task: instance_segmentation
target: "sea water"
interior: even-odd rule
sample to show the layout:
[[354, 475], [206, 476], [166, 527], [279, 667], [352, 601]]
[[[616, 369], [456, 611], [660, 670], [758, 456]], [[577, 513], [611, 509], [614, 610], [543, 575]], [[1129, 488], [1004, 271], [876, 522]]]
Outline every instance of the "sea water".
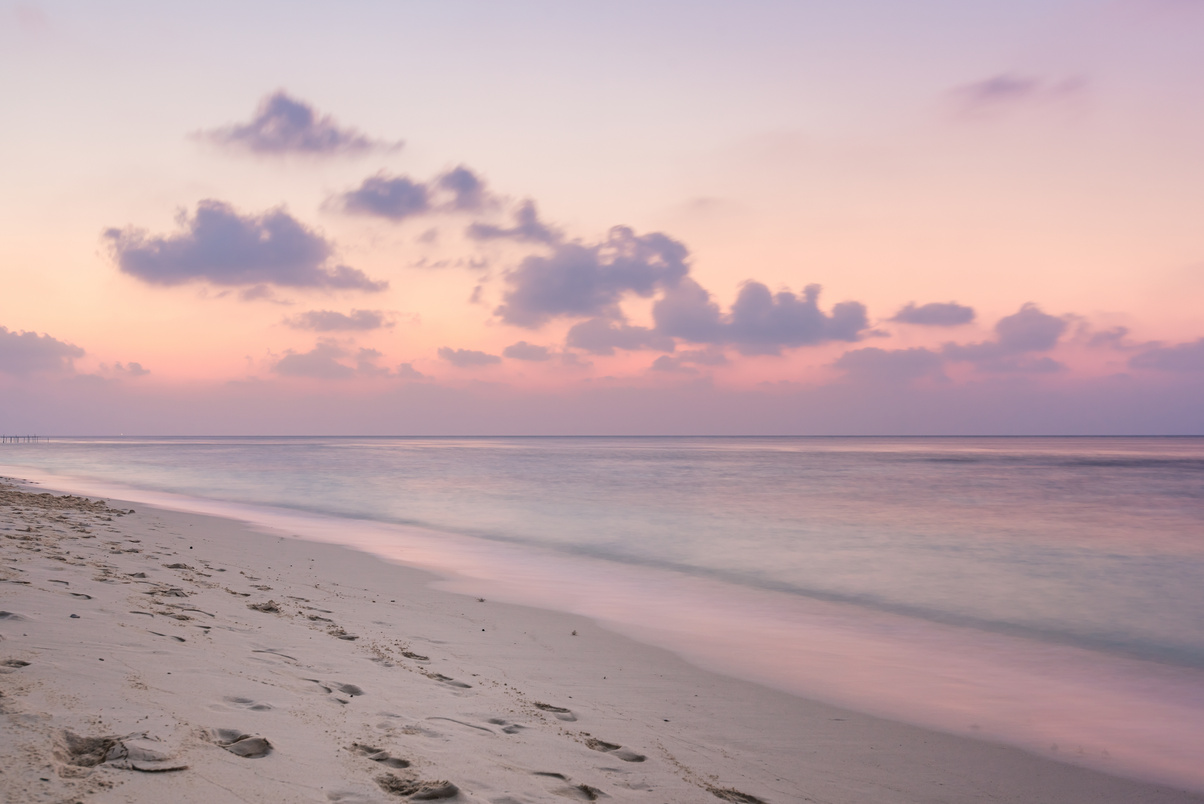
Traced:
[[630, 635], [668, 648], [701, 665], [802, 695], [957, 733], [992, 739], [1111, 771], [1204, 789], [1204, 547], [1204, 438], [759, 438], [163, 438], [63, 439], [0, 449], [2, 471], [60, 488], [237, 517], [274, 531], [347, 544], [440, 572], [450, 589], [583, 614]]

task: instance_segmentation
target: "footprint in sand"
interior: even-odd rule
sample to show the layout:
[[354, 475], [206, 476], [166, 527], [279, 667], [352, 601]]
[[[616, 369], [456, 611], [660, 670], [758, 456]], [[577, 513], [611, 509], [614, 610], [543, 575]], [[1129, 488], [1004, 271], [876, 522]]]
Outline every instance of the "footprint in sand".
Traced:
[[452, 678], [439, 673], [428, 672], [423, 674], [427, 676], [427, 677], [453, 687], [468, 689], [472, 686], [464, 682], [458, 681]]
[[457, 796], [459, 792], [457, 786], [445, 780], [433, 781], [419, 780], [409, 777], [401, 777], [391, 773], [386, 773], [376, 778], [377, 784], [386, 792], [400, 796], [406, 796], [415, 801], [447, 799]]
[[533, 706], [538, 709], [551, 713], [557, 718], [563, 721], [571, 722], [576, 721], [576, 717], [569, 709], [540, 702], [533, 702]]
[[152, 631], [147, 632], [157, 636], [169, 638], [178, 642], [184, 643], [186, 640], [185, 638], [173, 635], [170, 635]]
[[743, 793], [732, 788], [720, 788], [708, 785], [706, 788], [710, 793], [719, 799], [737, 804], [766, 804], [765, 801], [752, 795]]
[[[601, 790], [586, 784], [579, 784], [553, 789], [553, 793], [560, 796], [579, 800], [594, 801], [605, 795]], [[566, 782], [570, 780], [565, 774], [550, 772], [533, 772], [533, 775], [551, 778]]]
[[[318, 679], [310, 679], [306, 678], [301, 680], [316, 684], [328, 694], [332, 694], [337, 691], [345, 694], [351, 698], [364, 695], [363, 689], [353, 684], [326, 683]], [[335, 700], [342, 704], [346, 704], [349, 702], [336, 696]]]
[[29, 662], [17, 659], [9, 659], [0, 661], [0, 674], [6, 674], [15, 672], [21, 668], [29, 666]]
[[256, 702], [252, 699], [240, 697], [227, 697], [223, 699], [227, 702], [252, 711], [267, 711], [274, 708], [269, 704]]
[[353, 743], [349, 750], [370, 760], [381, 764], [385, 766], [400, 769], [408, 768], [412, 764], [407, 760], [392, 756], [386, 751], [376, 747], [358, 743]]
[[623, 748], [621, 745], [614, 744], [590, 737], [585, 740], [585, 745], [589, 748], [596, 751], [608, 753], [624, 761], [631, 762], [643, 762], [647, 759], [645, 756]]
[[511, 723], [503, 719], [497, 718], [492, 718], [487, 721], [491, 724], [502, 727], [501, 732], [508, 734], [514, 734], [518, 733], [526, 727], [519, 724]]
[[354, 641], [359, 639], [358, 635], [354, 635], [347, 632], [340, 627], [336, 626], [329, 629], [327, 633], [339, 639], [350, 641]]
[[144, 732], [120, 737], [113, 736], [85, 737], [66, 731], [63, 736], [57, 756], [68, 764], [78, 767], [94, 767], [103, 764], [116, 768], [146, 772], [166, 772], [186, 769], [188, 765], [175, 761], [164, 748], [162, 742]]
[[272, 746], [266, 738], [245, 734], [237, 730], [229, 729], [211, 729], [204, 733], [202, 737], [227, 751], [240, 757], [248, 759], [265, 757], [272, 752]]

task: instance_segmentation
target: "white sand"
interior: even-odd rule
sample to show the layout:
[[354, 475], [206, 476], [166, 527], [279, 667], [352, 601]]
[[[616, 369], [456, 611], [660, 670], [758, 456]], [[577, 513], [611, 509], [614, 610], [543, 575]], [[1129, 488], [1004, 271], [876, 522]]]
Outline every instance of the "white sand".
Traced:
[[232, 521], [112, 501], [114, 509], [138, 508], [128, 516], [76, 497], [57, 497], [0, 487], [0, 793], [10, 802], [393, 802], [444, 796], [463, 802], [536, 802], [566, 799], [653, 802], [1201, 802], [1204, 797], [1105, 775], [995, 746], [840, 710], [699, 670], [670, 654], [617, 636], [581, 618], [432, 590], [432, 576], [340, 547], [255, 533]]

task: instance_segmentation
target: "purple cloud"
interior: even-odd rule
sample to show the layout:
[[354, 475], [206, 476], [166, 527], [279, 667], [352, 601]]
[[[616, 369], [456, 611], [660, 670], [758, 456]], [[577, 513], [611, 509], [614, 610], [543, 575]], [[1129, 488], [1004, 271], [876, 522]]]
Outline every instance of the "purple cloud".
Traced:
[[975, 319], [975, 312], [973, 308], [953, 302], [943, 303], [929, 303], [919, 306], [913, 302], [900, 309], [890, 320], [895, 322], [927, 326], [935, 326], [950, 327], [969, 323]]
[[326, 310], [310, 310], [286, 319], [284, 323], [293, 328], [322, 332], [345, 331], [367, 331], [382, 328], [389, 325], [383, 312], [372, 310], [352, 310], [350, 314]]
[[301, 288], [351, 289], [372, 292], [384, 290], [388, 282], [371, 280], [359, 270], [342, 265], [330, 265], [334, 250], [329, 242], [279, 208], [257, 215], [240, 215], [228, 204], [214, 200], [199, 201], [195, 216], [180, 215], [181, 231], [169, 236], [149, 236], [145, 230], [132, 227], [107, 229], [104, 233], [120, 270], [148, 283], [169, 286], [202, 279], [217, 285], [272, 285]]
[[273, 370], [277, 373], [285, 376], [321, 379], [348, 379], [356, 373], [355, 369], [340, 362], [348, 354], [346, 350], [333, 341], [321, 341], [310, 352], [300, 353], [289, 352], [273, 365]]
[[26, 331], [16, 332], [0, 325], [0, 371], [11, 375], [24, 376], [36, 373], [69, 373], [74, 371], [73, 360], [83, 356], [86, 352], [76, 345], [61, 341], [49, 335]]
[[131, 377], [145, 376], [151, 372], [146, 369], [138, 362], [131, 361], [125, 364], [118, 362], [114, 364], [114, 369], [117, 373], [127, 375]]
[[1071, 101], [1083, 96], [1088, 85], [1085, 79], [1073, 78], [1054, 81], [1008, 73], [1003, 73], [955, 88], [950, 95], [961, 113], [975, 116], [1033, 103], [1057, 103]]
[[647, 327], [635, 326], [605, 318], [592, 318], [574, 325], [568, 332], [566, 339], [567, 346], [600, 355], [613, 355], [616, 349], [631, 350], [648, 349], [669, 352], [675, 351], [674, 339], [658, 333]]
[[751, 281], [744, 283], [728, 315], [724, 316], [708, 292], [692, 279], [685, 279], [654, 304], [653, 313], [657, 333], [693, 342], [735, 346], [742, 354], [779, 354], [782, 348], [810, 345], [832, 341], [858, 341], [869, 324], [865, 306], [858, 302], [843, 302], [833, 306], [831, 313], [825, 313], [818, 308], [819, 285], [808, 285], [800, 297], [789, 291], [772, 292], [762, 283]]
[[947, 343], [942, 350], [942, 355], [952, 360], [972, 362], [980, 370], [996, 372], [1045, 372], [1062, 370], [1064, 366], [1048, 357], [1031, 358], [1026, 355], [1053, 349], [1068, 326], [1066, 319], [1043, 313], [1034, 303], [1026, 303], [1014, 314], [1000, 319], [995, 326], [996, 340], [970, 344]]
[[525, 361], [538, 362], [550, 360], [552, 355], [547, 347], [531, 344], [525, 341], [520, 341], [505, 348], [502, 353], [504, 357]]
[[462, 165], [441, 175], [435, 182], [439, 188], [452, 194], [451, 208], [458, 211], [477, 211], [485, 207], [489, 202], [484, 183], [473, 171]]
[[342, 194], [340, 198], [343, 208], [350, 213], [383, 217], [396, 221], [430, 212], [431, 204], [427, 186], [405, 177], [397, 176], [391, 177], [381, 173], [364, 180], [359, 188]]
[[232, 125], [200, 133], [198, 137], [222, 146], [249, 151], [256, 154], [278, 155], [292, 153], [326, 156], [331, 155], [352, 155], [380, 149], [394, 149], [400, 147], [401, 143], [385, 143], [369, 138], [353, 128], [340, 127], [330, 115], [319, 116], [311, 105], [291, 97], [282, 90], [265, 97], [260, 103], [250, 123]]
[[619, 318], [618, 303], [628, 293], [648, 298], [658, 289], [675, 284], [686, 276], [688, 252], [684, 245], [660, 233], [638, 236], [628, 227], [614, 227], [604, 242], [589, 246], [576, 243], [559, 244], [550, 256], [531, 255], [506, 277], [508, 287], [501, 304], [494, 312], [507, 323], [533, 329], [556, 317], [600, 316]]
[[455, 366], [463, 368], [469, 368], [501, 363], [501, 357], [486, 353], [481, 351], [464, 349], [452, 349], [448, 347], [441, 347], [438, 351], [438, 356]]
[[525, 242], [552, 244], [561, 240], [561, 233], [555, 229], [540, 221], [534, 202], [526, 199], [514, 213], [515, 225], [511, 227], [501, 227], [494, 225], [478, 223], [471, 224], [467, 230], [468, 237], [477, 240], [510, 239]]
[[1204, 371], [1204, 337], [1193, 342], [1183, 343], [1170, 346], [1156, 346], [1132, 357], [1129, 361], [1130, 367], [1142, 369], [1153, 369], [1174, 372], [1187, 372]]
[[396, 372], [396, 376], [402, 380], [411, 381], [418, 381], [432, 379], [431, 377], [415, 369], [411, 363], [403, 363], [398, 365]]
[[679, 351], [672, 355], [663, 355], [655, 360], [651, 366], [651, 370], [661, 372], [695, 374], [700, 373], [693, 366], [712, 366], [725, 365], [729, 362], [725, 353], [713, 348], [701, 350], [685, 350]]
[[942, 368], [942, 355], [925, 348], [915, 348], [895, 350], [887, 350], [876, 347], [869, 347], [846, 352], [830, 365], [841, 370], [852, 379], [865, 382], [904, 383], [925, 377], [944, 379]]

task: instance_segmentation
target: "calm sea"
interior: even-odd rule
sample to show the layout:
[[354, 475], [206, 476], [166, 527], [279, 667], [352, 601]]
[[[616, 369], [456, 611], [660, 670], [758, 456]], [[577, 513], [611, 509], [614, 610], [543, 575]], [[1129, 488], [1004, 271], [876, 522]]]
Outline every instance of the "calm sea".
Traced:
[[123, 438], [62, 440], [0, 447], [0, 471], [55, 487], [231, 516], [304, 537], [345, 543], [442, 572], [447, 588], [592, 616], [610, 627], [676, 651], [699, 664], [799, 694], [959, 733], [998, 740], [1105, 769], [1204, 789], [1204, 559], [1204, 438]]

